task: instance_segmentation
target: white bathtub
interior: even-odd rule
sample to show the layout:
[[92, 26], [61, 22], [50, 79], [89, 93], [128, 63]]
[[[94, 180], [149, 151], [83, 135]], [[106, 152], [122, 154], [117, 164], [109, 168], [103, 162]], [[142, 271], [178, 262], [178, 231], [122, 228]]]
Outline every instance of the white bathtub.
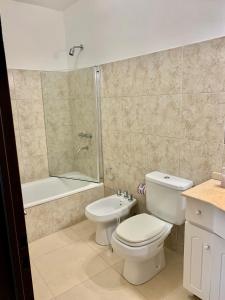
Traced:
[[51, 201], [72, 195], [90, 189], [98, 187], [104, 185], [101, 183], [96, 183], [83, 181], [79, 180], [66, 179], [62, 178], [50, 177], [49, 178], [43, 179], [28, 183], [22, 184], [22, 189], [24, 208], [27, 208], [45, 203]]

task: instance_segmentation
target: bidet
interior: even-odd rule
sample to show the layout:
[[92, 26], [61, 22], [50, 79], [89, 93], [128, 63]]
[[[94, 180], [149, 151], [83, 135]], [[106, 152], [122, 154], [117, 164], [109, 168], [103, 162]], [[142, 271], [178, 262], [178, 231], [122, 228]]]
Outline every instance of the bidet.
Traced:
[[109, 245], [111, 241], [111, 237], [113, 232], [116, 228], [118, 224], [118, 220], [125, 217], [129, 215], [131, 209], [136, 203], [136, 199], [132, 198], [132, 201], [124, 196], [123, 194], [119, 195], [114, 195], [103, 198], [92, 203], [88, 205], [85, 209], [85, 213], [86, 217], [97, 224], [96, 235], [96, 243], [102, 245]]

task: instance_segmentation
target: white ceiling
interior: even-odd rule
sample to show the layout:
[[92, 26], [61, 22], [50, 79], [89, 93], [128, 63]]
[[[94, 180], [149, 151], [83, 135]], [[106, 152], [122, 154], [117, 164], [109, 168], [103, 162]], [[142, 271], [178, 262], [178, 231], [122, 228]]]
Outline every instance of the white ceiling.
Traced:
[[28, 3], [28, 4], [32, 4], [49, 8], [59, 10], [63, 10], [65, 9], [74, 3], [78, 1], [79, 0], [16, 0], [14, 1]]

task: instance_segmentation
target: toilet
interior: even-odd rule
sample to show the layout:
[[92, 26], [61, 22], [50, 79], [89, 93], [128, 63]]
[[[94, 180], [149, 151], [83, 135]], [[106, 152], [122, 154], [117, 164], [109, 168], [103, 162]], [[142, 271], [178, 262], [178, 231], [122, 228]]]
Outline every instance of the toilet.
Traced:
[[111, 242], [112, 233], [116, 228], [119, 222], [128, 216], [132, 207], [136, 204], [136, 199], [128, 195], [127, 197], [123, 194], [119, 195], [114, 195], [103, 198], [96, 201], [86, 206], [85, 210], [85, 214], [88, 219], [96, 223], [96, 243], [103, 246], [109, 245]]
[[181, 192], [193, 186], [193, 182], [185, 179], [155, 171], [145, 176], [146, 186], [146, 207], [150, 214], [143, 213], [132, 217], [121, 223], [112, 234], [111, 244], [115, 253], [124, 259], [123, 272], [124, 278], [129, 282], [135, 285], [143, 284], [148, 281], [165, 267], [164, 242], [171, 231], [173, 224], [180, 225], [184, 223], [185, 219], [185, 199], [181, 194]]

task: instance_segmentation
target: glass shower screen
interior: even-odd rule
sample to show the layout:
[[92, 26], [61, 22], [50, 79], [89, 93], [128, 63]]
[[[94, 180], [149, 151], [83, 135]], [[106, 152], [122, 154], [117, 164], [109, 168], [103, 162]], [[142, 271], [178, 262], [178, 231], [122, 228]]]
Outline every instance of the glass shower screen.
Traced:
[[101, 146], [99, 96], [100, 72], [99, 67], [90, 67], [92, 68], [81, 69], [70, 71], [42, 72], [43, 97], [45, 118], [48, 158], [50, 176], [54, 176], [72, 179], [99, 182], [101, 178]]

